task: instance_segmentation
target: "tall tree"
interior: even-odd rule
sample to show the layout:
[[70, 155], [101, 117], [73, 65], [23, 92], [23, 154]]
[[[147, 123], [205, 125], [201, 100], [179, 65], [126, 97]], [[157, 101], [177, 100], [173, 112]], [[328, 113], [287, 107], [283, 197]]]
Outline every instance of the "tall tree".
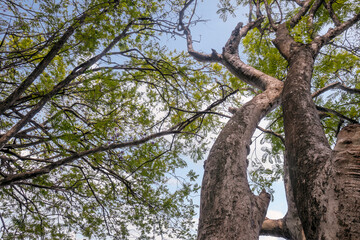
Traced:
[[1, 239], [67, 239], [69, 232], [79, 233], [86, 237], [126, 239], [137, 234], [140, 239], [148, 239], [155, 236], [167, 236], [179, 239], [191, 239], [195, 234], [193, 230], [194, 205], [190, 196], [200, 188], [193, 182], [197, 175], [192, 171], [181, 179], [175, 170], [187, 166], [183, 156], [189, 155], [194, 159], [201, 159], [208, 134], [216, 127], [218, 113], [213, 110], [238, 91], [221, 91], [220, 85], [208, 76], [216, 74], [222, 76], [205, 65], [198, 64], [183, 53], [170, 52], [160, 42], [161, 35], [175, 36], [180, 5], [166, 1], [130, 1], [126, 0], [64, 1], [47, 0], [35, 1], [22, 1], [2, 0], [0, 4], [1, 11], [0, 114], [0, 201]]
[[[247, 25], [240, 23], [235, 27], [221, 53], [214, 51], [210, 54], [199, 52], [194, 49], [189, 25], [184, 17], [190, 7], [196, 5], [196, 1], [189, 0], [180, 13], [179, 27], [187, 36], [188, 53], [199, 61], [221, 64], [239, 80], [258, 90], [252, 99], [236, 109], [232, 109], [233, 115], [221, 132], [214, 144], [206, 161], [201, 193], [201, 201], [198, 240], [223, 239], [258, 239], [260, 234], [279, 236], [290, 239], [360, 239], [360, 154], [359, 95], [360, 91], [359, 38], [360, 1], [323, 1], [319, 0], [289, 1], [272, 0], [240, 1], [220, 0], [218, 13], [224, 18], [229, 14], [235, 14], [238, 6], [246, 6], [249, 10]], [[260, 121], [265, 118], [270, 121], [268, 128], [262, 130], [272, 134], [269, 138], [273, 150], [267, 153], [277, 155], [284, 149], [285, 167], [284, 171], [289, 211], [283, 219], [276, 220], [264, 219], [270, 198], [264, 190], [257, 196], [251, 192], [247, 176], [247, 155], [252, 136]], [[247, 58], [241, 57], [239, 46], [241, 42]], [[348, 125], [340, 130], [344, 121]]]

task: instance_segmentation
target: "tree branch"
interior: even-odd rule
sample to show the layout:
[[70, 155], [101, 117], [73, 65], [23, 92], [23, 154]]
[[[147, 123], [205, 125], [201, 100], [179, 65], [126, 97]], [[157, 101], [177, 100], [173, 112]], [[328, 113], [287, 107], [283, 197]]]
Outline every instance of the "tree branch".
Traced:
[[34, 81], [45, 69], [50, 63], [55, 56], [56, 56], [63, 46], [72, 35], [76, 29], [84, 23], [86, 18], [89, 13], [85, 12], [68, 28], [62, 36], [54, 45], [51, 49], [43, 59], [27, 78], [19, 85], [17, 89], [8, 96], [5, 100], [0, 103], [0, 116], [11, 106], [15, 103], [15, 102], [24, 92]]
[[181, 133], [184, 128], [205, 114], [207, 114], [209, 111], [223, 102], [229, 97], [237, 92], [236, 90], [221, 99], [216, 101], [206, 108], [205, 110], [197, 112], [193, 116], [186, 120], [182, 122], [177, 124], [165, 131], [162, 131], [142, 138], [138, 140], [128, 142], [120, 143], [113, 143], [105, 146], [101, 146], [97, 147], [78, 153], [76, 152], [69, 156], [57, 161], [51, 163], [44, 167], [34, 170], [6, 176], [0, 180], [0, 188], [15, 183], [13, 182], [21, 181], [33, 178], [42, 175], [46, 174], [55, 169], [66, 164], [68, 164], [80, 158], [96, 153], [116, 149], [139, 145], [149, 141], [155, 138], [161, 137], [163, 136]]
[[285, 144], [285, 140], [283, 136], [280, 134], [270, 130], [262, 128], [263, 127], [257, 126], [258, 129], [265, 133], [271, 134], [272, 135], [278, 138], [282, 141], [283, 144]]
[[245, 36], [247, 33], [249, 31], [260, 24], [263, 20], [263, 18], [259, 18], [253, 22], [247, 24], [246, 26], [242, 27], [242, 23], [239, 23], [233, 31], [223, 50], [223, 63], [227, 68], [231, 72], [237, 77], [241, 80], [259, 89], [264, 90], [271, 85], [278, 85], [281, 81], [266, 74], [242, 62], [239, 56], [239, 45], [241, 38]]
[[359, 122], [353, 119], [349, 118], [342, 114], [334, 110], [327, 108], [319, 106], [316, 106], [316, 109], [322, 112], [326, 112], [331, 113], [337, 116], [341, 119], [346, 120], [354, 124], [359, 123]]
[[310, 8], [312, 4], [313, 0], [307, 0], [303, 3], [302, 7], [297, 14], [296, 14], [290, 19], [289, 24], [290, 28], [292, 28], [296, 26], [297, 24], [301, 19], [308, 11]]
[[271, 8], [269, 6], [268, 1], [264, 1], [265, 7], [267, 14], [268, 19], [271, 27], [276, 31], [277, 27], [277, 25], [275, 24], [271, 14]]
[[220, 55], [214, 50], [212, 50], [212, 54], [207, 54], [195, 51], [193, 47], [193, 42], [191, 32], [189, 28], [189, 23], [186, 27], [183, 21], [185, 11], [194, 1], [195, 0], [190, 0], [184, 4], [184, 6], [180, 12], [179, 13], [179, 25], [178, 29], [179, 31], [183, 31], [186, 37], [188, 53], [197, 60], [201, 62], [217, 62], [221, 61], [221, 55]]
[[330, 1], [325, 1], [324, 4], [325, 8], [326, 8], [332, 20], [337, 27], [341, 25], [341, 22], [335, 13], [332, 7], [332, 5], [334, 1], [332, 0]]
[[286, 226], [285, 220], [283, 219], [278, 219], [274, 220], [274, 219], [265, 218], [264, 223], [263, 221], [262, 227], [260, 233], [260, 235], [265, 235], [275, 237], [281, 237], [287, 239], [291, 239], [291, 236]]
[[335, 28], [330, 28], [327, 33], [321, 36], [316, 37], [312, 43], [311, 42], [311, 46], [314, 52], [317, 53], [318, 53], [322, 46], [326, 45], [327, 44], [336, 37], [338, 36], [355, 24], [357, 22], [360, 20], [360, 12], [353, 17], [347, 21], [344, 22]]
[[332, 89], [340, 89], [345, 91], [351, 94], [360, 94], [360, 89], [355, 88], [351, 88], [347, 87], [339, 82], [335, 82], [318, 90], [312, 94], [312, 98], [314, 98]]
[[130, 22], [125, 28], [121, 34], [114, 38], [112, 42], [99, 54], [85, 62], [74, 68], [72, 72], [63, 80], [56, 85], [49, 93], [45, 94], [41, 100], [17, 123], [5, 134], [0, 138], [0, 149], [2, 149], [8, 140], [14, 136], [20, 130], [41, 110], [50, 99], [77, 77], [84, 73], [88, 68], [94, 64], [109, 51], [118, 42], [127, 35], [127, 32], [134, 22]]
[[313, 24], [313, 20], [316, 13], [320, 7], [325, 1], [323, 0], [315, 0], [315, 1], [312, 6], [312, 7], [309, 12], [309, 19], [311, 24]]

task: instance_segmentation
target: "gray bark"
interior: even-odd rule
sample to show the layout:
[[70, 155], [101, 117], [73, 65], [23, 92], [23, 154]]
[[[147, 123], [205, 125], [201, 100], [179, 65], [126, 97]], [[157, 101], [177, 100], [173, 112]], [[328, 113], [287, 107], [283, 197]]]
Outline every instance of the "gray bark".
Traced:
[[257, 196], [252, 193], [249, 187], [247, 177], [247, 155], [252, 136], [259, 121], [278, 104], [281, 90], [281, 84], [276, 88], [270, 89], [256, 96], [250, 101], [242, 106], [232, 117], [221, 132], [213, 146], [207, 159], [205, 165], [205, 171], [202, 186], [200, 216], [198, 234], [198, 240], [225, 239], [243, 239], [245, 240], [258, 239], [261, 227], [265, 217], [270, 198], [268, 194], [264, 192]]
[[[304, 45], [294, 44], [290, 48], [291, 55], [289, 59], [289, 70], [282, 96], [282, 103], [284, 115], [285, 140], [286, 144], [286, 157], [288, 161], [290, 178], [297, 210], [307, 239], [360, 239], [359, 223], [360, 219], [359, 203], [360, 205], [358, 180], [359, 172], [359, 166], [358, 161], [360, 153], [358, 145], [359, 137], [358, 128], [352, 128], [350, 136], [344, 137], [344, 133], [340, 133], [338, 144], [334, 152], [330, 148], [318, 116], [316, 108], [312, 100], [310, 89], [313, 62], [315, 57], [313, 51]], [[349, 148], [344, 150], [344, 144]]]

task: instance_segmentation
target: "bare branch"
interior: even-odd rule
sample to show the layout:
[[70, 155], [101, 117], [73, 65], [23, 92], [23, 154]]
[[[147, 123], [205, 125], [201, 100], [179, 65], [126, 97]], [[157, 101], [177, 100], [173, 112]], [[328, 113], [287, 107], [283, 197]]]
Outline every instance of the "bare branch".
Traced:
[[303, 3], [302, 7], [299, 12], [292, 17], [289, 22], [290, 28], [292, 28], [296, 26], [303, 16], [307, 13], [310, 8], [312, 4], [313, 0], [307, 0]]
[[286, 226], [285, 221], [284, 219], [278, 219], [274, 220], [274, 219], [265, 218], [264, 223], [263, 221], [262, 227], [260, 233], [260, 235], [264, 235], [276, 237], [281, 237], [287, 239], [291, 239], [291, 236]]
[[240, 41], [242, 37], [246, 36], [247, 33], [254, 28], [259, 26], [264, 19], [264, 17], [261, 17], [252, 22], [251, 22], [244, 26], [242, 22], [238, 23], [234, 30], [233, 30], [231, 35], [225, 46], [224, 51], [231, 54], [238, 54], [239, 52], [239, 47]]
[[184, 27], [184, 32], [187, 38], [187, 45], [188, 53], [197, 60], [203, 62], [219, 62], [222, 60], [222, 56], [215, 51], [213, 48], [212, 53], [213, 54], [206, 54], [199, 52], [195, 51], [193, 47], [192, 42], [193, 42], [191, 33], [188, 27], [186, 27], [188, 26]]
[[312, 94], [312, 98], [314, 98], [332, 89], [340, 89], [345, 91], [351, 94], [360, 94], [360, 89], [355, 88], [351, 88], [347, 87], [339, 82], [336, 82], [322, 88]]
[[282, 83], [277, 79], [272, 77], [242, 62], [239, 56], [239, 44], [242, 37], [244, 37], [247, 33], [249, 31], [260, 24], [263, 20], [263, 18], [259, 18], [253, 22], [247, 24], [246, 26], [242, 27], [242, 23], [239, 23], [233, 31], [223, 50], [223, 57], [224, 59], [222, 63], [228, 68], [228, 70], [241, 80], [259, 89], [264, 90], [271, 85], [275, 86], [279, 84], [276, 83]]
[[262, 128], [263, 127], [257, 126], [258, 129], [265, 133], [271, 134], [272, 135], [278, 138], [282, 141], [283, 144], [285, 144], [285, 140], [283, 136], [280, 134], [270, 130]]
[[189, 54], [197, 60], [203, 62], [217, 62], [221, 61], [221, 55], [220, 55], [214, 50], [212, 50], [212, 54], [207, 54], [195, 51], [193, 47], [193, 42], [191, 32], [189, 28], [189, 24], [185, 26], [184, 22], [183, 21], [185, 11], [194, 1], [195, 0], [191, 0], [187, 2], [186, 2], [183, 7], [179, 14], [179, 24], [178, 29], [179, 31], [183, 31], [186, 36], [187, 42], [187, 47]]

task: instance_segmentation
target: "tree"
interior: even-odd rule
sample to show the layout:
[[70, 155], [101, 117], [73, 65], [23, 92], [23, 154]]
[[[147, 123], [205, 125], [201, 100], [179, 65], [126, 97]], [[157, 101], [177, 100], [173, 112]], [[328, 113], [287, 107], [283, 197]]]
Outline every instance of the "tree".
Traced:
[[[178, 177], [176, 169], [186, 167], [186, 162], [183, 158], [187, 155], [196, 160], [203, 155], [207, 136], [217, 124], [218, 113], [213, 110], [238, 91], [222, 92], [217, 83], [211, 79], [209, 75], [221, 75], [206, 65], [198, 64], [183, 53], [169, 52], [159, 39], [161, 35], [176, 36], [177, 30], [178, 9], [183, 5], [161, 1], [96, 0], [92, 1], [21, 1], [3, 0], [1, 4], [1, 99], [0, 166], [1, 206], [0, 214], [2, 239], [67, 239], [69, 232], [80, 233], [86, 237], [126, 239], [136, 233], [140, 239], [149, 239], [154, 236], [167, 236], [179, 239], [190, 239], [195, 233], [191, 231], [195, 212], [190, 196], [200, 188], [194, 182], [196, 175], [192, 170], [183, 178]], [[176, 180], [176, 186], [169, 187], [169, 180]]]
[[[191, 170], [184, 180], [176, 175], [176, 169], [185, 166], [184, 155], [198, 161], [204, 155], [209, 137], [222, 128], [206, 161], [201, 197], [201, 210], [198, 239], [257, 239], [260, 233], [297, 239], [333, 239], [359, 239], [359, 198], [358, 183], [359, 125], [348, 125], [339, 132], [344, 122], [356, 124], [359, 117], [359, 48], [358, 39], [360, 5], [355, 1], [237, 1], [233, 4], [227, 0], [219, 1], [219, 15], [225, 19], [240, 3], [249, 8], [248, 25], [237, 24], [222, 53], [203, 54], [194, 50], [190, 28], [202, 20], [196, 18], [196, 1], [133, 1], [123, 0], [69, 1], [20, 1], [2, 0], [1, 40], [0, 169], [2, 239], [66, 239], [68, 231], [79, 232], [87, 237], [126, 239], [136, 230], [140, 239], [150, 239], [156, 236], [189, 239], [194, 237], [191, 231], [194, 206], [189, 196], [200, 188], [193, 181], [197, 175]], [[270, 196], [263, 190], [258, 197], [251, 192], [247, 178], [247, 156], [253, 133], [257, 127], [268, 134], [264, 138], [271, 146], [263, 156], [263, 160], [278, 159], [285, 150], [284, 177], [287, 189], [289, 211], [284, 219], [276, 220], [264, 219]], [[189, 55], [168, 51], [160, 40], [164, 36], [186, 36]], [[274, 176], [271, 170], [260, 167], [249, 176], [267, 189], [271, 182], [266, 180], [265, 175]], [[271, 122], [266, 130], [257, 126], [262, 118]], [[240, 42], [248, 59], [241, 61], [239, 49]], [[168, 188], [170, 178], [176, 178], [178, 188]], [[253, 97], [246, 104], [240, 104], [239, 97]], [[220, 118], [231, 118], [224, 128]], [[281, 165], [275, 164], [277, 175], [281, 172]], [[232, 116], [223, 108], [231, 105]]]
[[[223, 49], [222, 54], [213, 50], [210, 55], [194, 50], [190, 28], [183, 16], [194, 1], [189, 0], [180, 13], [180, 25], [187, 37], [188, 52], [199, 61], [220, 64], [235, 76], [256, 90], [252, 99], [235, 110], [232, 116], [217, 138], [205, 163], [205, 171], [201, 191], [201, 200], [198, 239], [257, 239], [260, 234], [279, 236], [289, 239], [360, 239], [360, 197], [359, 193], [360, 155], [359, 141], [360, 137], [359, 112], [359, 65], [359, 34], [360, 6], [358, 1], [323, 1], [319, 0], [291, 1], [220, 1], [218, 13], [226, 19], [227, 14], [235, 14], [236, 6], [246, 6], [249, 10], [247, 25], [240, 23], [236, 26]], [[289, 211], [283, 219], [276, 220], [264, 219], [270, 197], [264, 190], [257, 196], [251, 192], [247, 176], [247, 155], [252, 136], [259, 123], [265, 117], [270, 123], [264, 131], [271, 134], [268, 138], [273, 148], [269, 153], [275, 155], [279, 154], [284, 150], [284, 175]], [[239, 49], [241, 42], [247, 57], [246, 62], [242, 58]], [[345, 121], [347, 126], [341, 127]]]

